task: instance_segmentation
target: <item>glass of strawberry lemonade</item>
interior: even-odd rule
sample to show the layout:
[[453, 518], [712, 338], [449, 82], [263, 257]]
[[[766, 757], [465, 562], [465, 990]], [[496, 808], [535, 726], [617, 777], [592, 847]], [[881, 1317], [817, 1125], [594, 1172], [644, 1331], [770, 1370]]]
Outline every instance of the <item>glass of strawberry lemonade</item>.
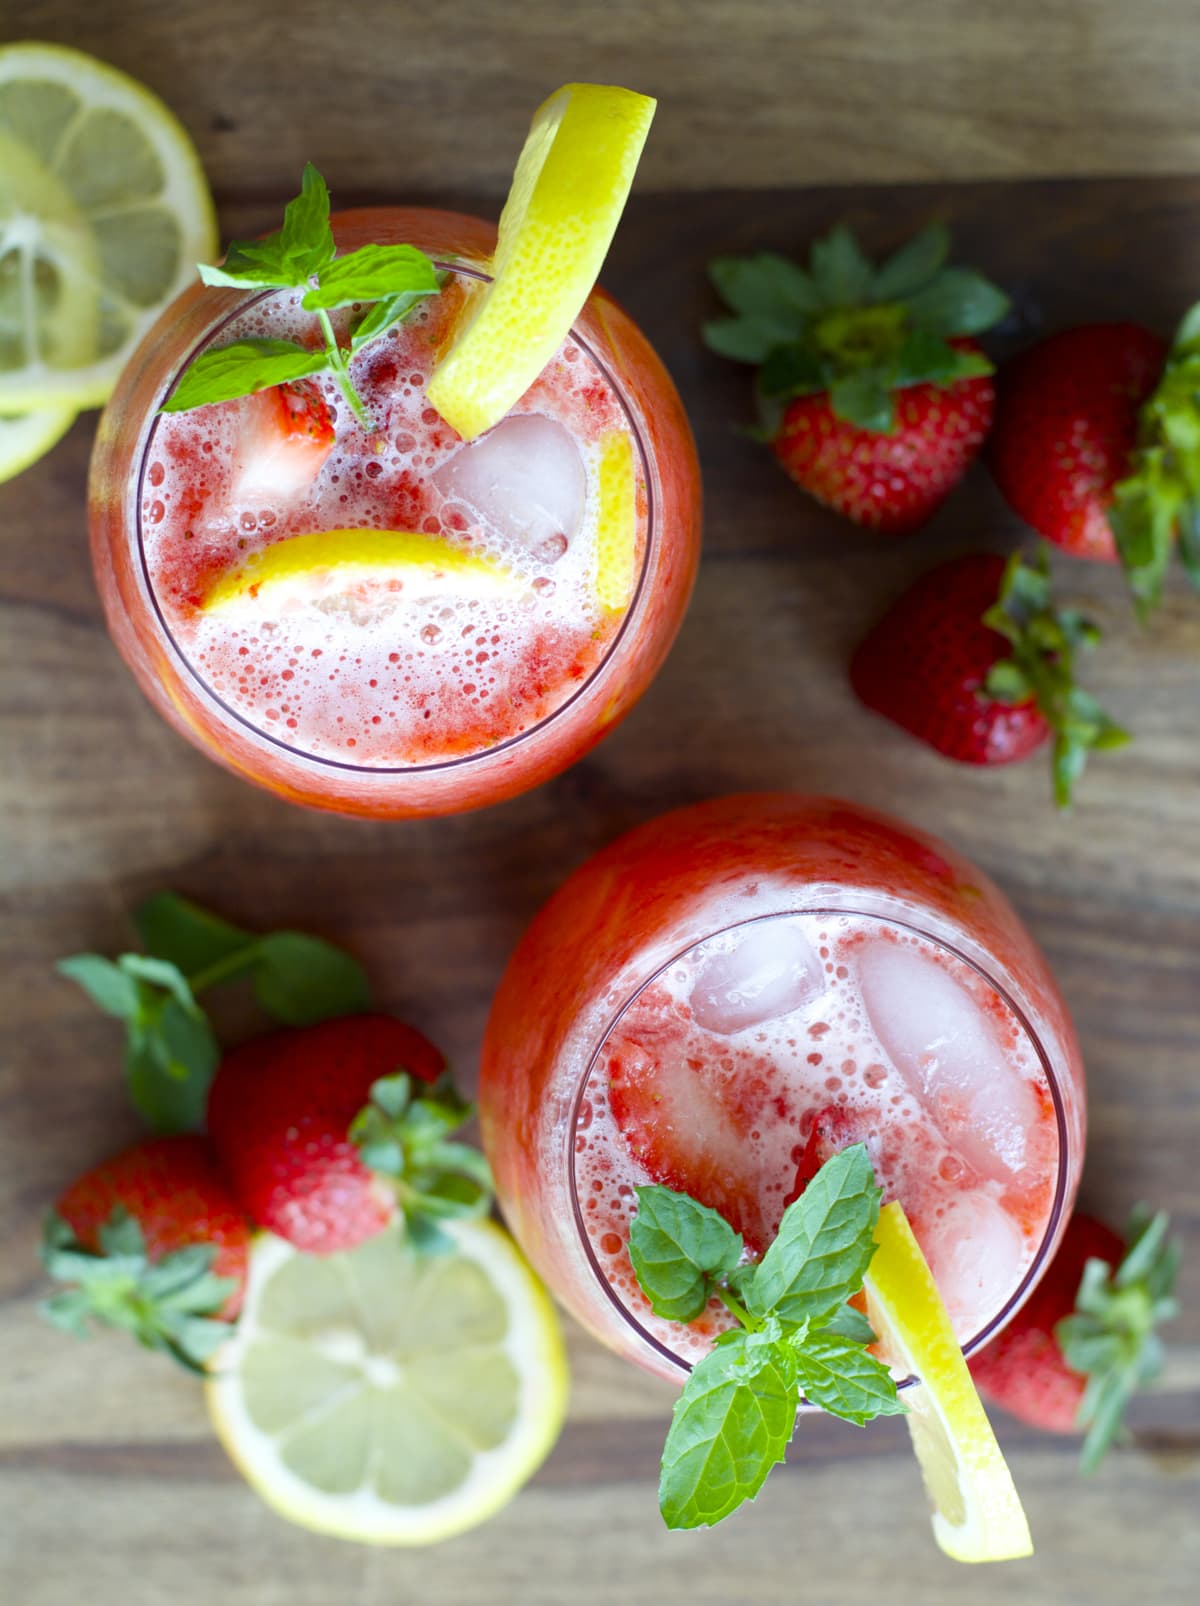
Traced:
[[537, 917], [508, 964], [486, 1028], [480, 1099], [485, 1144], [508, 1223], [548, 1285], [593, 1334], [647, 1370], [678, 1381], [732, 1319], [717, 1299], [688, 1327], [656, 1317], [636, 1283], [627, 1248], [637, 1184], [664, 1183], [720, 1211], [759, 1254], [774, 1235], [784, 1209], [832, 1152], [864, 1141], [886, 1200], [898, 1199], [910, 1219], [967, 1354], [1012, 1316], [1048, 1264], [1070, 1209], [1082, 1164], [1085, 1107], [1082, 1063], [1067, 1010], [1039, 951], [999, 890], [975, 867], [936, 839], [877, 813], [835, 800], [770, 794], [725, 798], [667, 815], [624, 836], [577, 871]]
[[[101, 423], [90, 480], [93, 560], [112, 636], [143, 690], [166, 719], [210, 757], [274, 792], [310, 805], [375, 817], [449, 813], [511, 797], [569, 766], [631, 708], [658, 668], [682, 619], [699, 551], [699, 478], [690, 431], [673, 384], [638, 327], [599, 289], [588, 295], [503, 416], [468, 440], [430, 402], [433, 371], [499, 278], [496, 228], [476, 218], [429, 209], [388, 207], [335, 214], [330, 221], [339, 259], [368, 247], [414, 246], [427, 256], [438, 282], [377, 337], [359, 344], [369, 297], [315, 315], [301, 304], [315, 277], [293, 288], [194, 287], [166, 312], [132, 360]], [[185, 370], [232, 345], [319, 347], [318, 315], [342, 355], [360, 407], [332, 371], [297, 378], [189, 411], [168, 412]]]

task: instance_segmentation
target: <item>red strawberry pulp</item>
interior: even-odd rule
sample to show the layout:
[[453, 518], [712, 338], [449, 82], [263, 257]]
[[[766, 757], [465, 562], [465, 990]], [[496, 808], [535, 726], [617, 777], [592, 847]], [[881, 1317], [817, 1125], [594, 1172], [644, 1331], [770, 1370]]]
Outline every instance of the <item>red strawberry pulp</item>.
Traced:
[[882, 920], [810, 914], [752, 922], [700, 944], [674, 961], [622, 1011], [595, 1058], [578, 1115], [574, 1158], [577, 1198], [591, 1252], [615, 1295], [650, 1335], [688, 1359], [702, 1354], [729, 1316], [717, 1302], [687, 1331], [654, 1317], [637, 1288], [626, 1252], [636, 1186], [652, 1181], [690, 1194], [727, 1217], [756, 1256], [767, 1247], [789, 1202], [800, 1194], [825, 1159], [852, 1143], [865, 1142], [885, 1198], [901, 1200], [935, 1272], [961, 1341], [969, 1342], [995, 1315], [1032, 1265], [1048, 1225], [1058, 1161], [1057, 1127], [1045, 1075], [1020, 1022], [994, 988], [946, 949]]

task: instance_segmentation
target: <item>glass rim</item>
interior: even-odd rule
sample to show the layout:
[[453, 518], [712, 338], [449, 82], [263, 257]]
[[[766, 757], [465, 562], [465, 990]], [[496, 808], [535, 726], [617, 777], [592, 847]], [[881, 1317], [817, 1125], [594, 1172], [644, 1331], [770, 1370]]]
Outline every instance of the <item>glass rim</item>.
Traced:
[[[1048, 1086], [1055, 1117], [1057, 1141], [1057, 1166], [1054, 1195], [1041, 1239], [1024, 1276], [996, 1314], [961, 1348], [968, 1359], [985, 1345], [1021, 1307], [1042, 1274], [1065, 1211], [1069, 1176], [1070, 1139], [1066, 1108], [1059, 1077], [1033, 1024], [1008, 987], [996, 979], [984, 965], [944, 938], [906, 918], [828, 902], [824, 897], [819, 905], [776, 910], [729, 922], [694, 938], [673, 953], [630, 992], [608, 1018], [585, 1065], [571, 1101], [567, 1133], [567, 1177], [573, 1224], [593, 1279], [626, 1327], [683, 1379], [694, 1367], [653, 1335], [618, 1296], [599, 1263], [586, 1226], [578, 1189], [575, 1142], [582, 1103], [602, 1049], [623, 1015], [651, 985], [700, 944], [751, 925], [800, 916], [852, 917], [886, 922], [936, 945], [973, 970], [1004, 1002], [1035, 1052]], [[897, 1386], [904, 1389], [918, 1381], [911, 1375]], [[802, 1401], [803, 1409], [814, 1409]]]
[[[133, 526], [138, 564], [148, 600], [162, 637], [185, 675], [205, 700], [219, 710], [223, 722], [231, 721], [291, 761], [320, 773], [334, 771], [366, 778], [426, 777], [459, 770], [505, 756], [543, 733], [587, 697], [593, 695], [608, 673], [645, 600], [659, 540], [658, 499], [646, 434], [614, 372], [573, 323], [568, 338], [578, 345], [601, 375], [624, 415], [641, 465], [646, 492], [646, 534], [640, 572], [626, 611], [603, 655], [591, 673], [564, 701], [530, 727], [481, 750], [427, 763], [407, 765], [367, 765], [311, 753], [266, 730], [233, 707], [202, 676], [180, 644], [166, 618], [149, 569], [143, 535], [143, 507], [148, 469], [159, 420], [161, 403], [173, 392], [188, 365], [223, 329], [260, 302], [282, 292], [268, 288], [245, 298], [234, 308], [210, 324], [171, 371], [140, 450], [136, 478]], [[490, 283], [493, 276], [464, 262], [436, 258], [434, 268]], [[358, 210], [383, 212], [394, 209], [381, 207]]]

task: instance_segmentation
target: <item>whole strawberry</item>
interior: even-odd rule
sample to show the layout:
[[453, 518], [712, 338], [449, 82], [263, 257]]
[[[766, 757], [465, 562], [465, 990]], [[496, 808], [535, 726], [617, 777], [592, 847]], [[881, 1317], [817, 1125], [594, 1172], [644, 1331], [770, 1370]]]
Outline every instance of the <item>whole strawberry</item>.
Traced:
[[1162, 1368], [1162, 1349], [1154, 1328], [1177, 1312], [1173, 1291], [1179, 1262], [1179, 1247], [1167, 1239], [1168, 1217], [1139, 1208], [1131, 1220], [1127, 1244], [1098, 1220], [1080, 1212], [1071, 1219], [1060, 1247], [1045, 1276], [1013, 1321], [969, 1363], [975, 1382], [987, 1398], [1033, 1426], [1061, 1433], [1086, 1432], [1081, 1461], [1084, 1472], [1093, 1471], [1117, 1433], [1128, 1398]]
[[1035, 565], [982, 552], [952, 559], [922, 576], [895, 603], [857, 649], [850, 666], [851, 683], [860, 700], [948, 757], [969, 764], [992, 765], [1024, 759], [1053, 737], [1054, 792], [1059, 807], [1066, 807], [1090, 750], [1117, 747], [1128, 739], [1092, 698], [1073, 683], [1074, 651], [1099, 640], [1097, 628], [1075, 611], [1052, 607], [1048, 568], [1043, 551]]
[[996, 482], [1015, 510], [1044, 535], [1078, 556], [1120, 559], [1142, 617], [1159, 602], [1172, 551], [1177, 550], [1187, 576], [1200, 588], [1200, 310], [1197, 306], [1183, 318], [1169, 351], [1156, 335], [1135, 324], [1088, 325], [1053, 335], [1005, 367], [996, 426], [989, 454]]
[[58, 1326], [82, 1337], [90, 1319], [129, 1331], [146, 1347], [167, 1352], [190, 1369], [198, 1370], [228, 1334], [228, 1324], [239, 1312], [245, 1287], [250, 1229], [204, 1138], [182, 1135], [157, 1138], [134, 1146], [84, 1174], [64, 1192], [46, 1226], [41, 1254], [51, 1277], [70, 1285], [47, 1302], [44, 1313]]
[[415, 1240], [437, 1247], [436, 1217], [478, 1212], [488, 1205], [486, 1164], [476, 1151], [446, 1138], [470, 1113], [449, 1085], [444, 1057], [418, 1030], [388, 1016], [367, 1014], [334, 1019], [309, 1028], [276, 1032], [243, 1045], [225, 1057], [213, 1082], [208, 1105], [208, 1130], [241, 1203], [254, 1222], [309, 1253], [330, 1253], [354, 1247], [382, 1230], [402, 1210]]
[[1006, 364], [1000, 377], [996, 418], [987, 457], [998, 487], [1015, 511], [1043, 536], [1076, 556], [1115, 562], [1119, 556], [1109, 518], [1116, 485], [1128, 475], [1137, 442], [1141, 407], [1156, 387], [1166, 356], [1165, 342], [1142, 326], [1130, 323], [1081, 325], [1052, 335]]
[[719, 259], [711, 265], [711, 278], [735, 316], [705, 325], [704, 336], [711, 349], [736, 360], [759, 364], [758, 389], [773, 451], [788, 474], [818, 500], [862, 525], [888, 535], [904, 535], [926, 522], [977, 456], [993, 418], [992, 366], [971, 337], [992, 326], [1008, 310], [1008, 298], [974, 271], [945, 265], [951, 241], [944, 225], [934, 224], [876, 269], [862, 253], [852, 233], [842, 226], [813, 247], [808, 271], [775, 254]]

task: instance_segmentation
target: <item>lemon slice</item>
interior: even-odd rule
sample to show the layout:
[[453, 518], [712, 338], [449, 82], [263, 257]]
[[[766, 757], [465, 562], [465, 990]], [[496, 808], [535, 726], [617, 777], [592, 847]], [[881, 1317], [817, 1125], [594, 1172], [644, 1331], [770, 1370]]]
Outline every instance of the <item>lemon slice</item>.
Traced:
[[937, 1286], [900, 1205], [894, 1202], [882, 1209], [876, 1231], [877, 1247], [864, 1283], [869, 1315], [889, 1364], [920, 1379], [903, 1397], [910, 1411], [906, 1418], [931, 1504], [934, 1535], [943, 1552], [961, 1562], [999, 1561], [1031, 1555], [1033, 1548], [1027, 1521], [1009, 1471], [982, 1406]]
[[68, 430], [76, 415], [75, 408], [69, 407], [44, 409], [20, 415], [0, 415], [0, 483], [15, 476], [49, 451]]
[[636, 485], [632, 442], [626, 433], [611, 433], [601, 443], [598, 470], [598, 512], [593, 589], [598, 603], [609, 612], [624, 611], [632, 596], [636, 579]]
[[282, 611], [298, 606], [329, 606], [364, 591], [398, 591], [409, 601], [447, 593], [457, 597], [487, 596], [510, 589], [517, 583], [511, 571], [495, 560], [456, 548], [429, 534], [351, 528], [303, 534], [287, 538], [251, 556], [219, 579], [201, 604], [205, 613], [250, 606], [261, 612], [265, 606]]
[[470, 304], [449, 348], [435, 370], [427, 391], [429, 401], [461, 436], [469, 440], [496, 424], [528, 389], [562, 343], [592, 290], [625, 206], [657, 102], [621, 87], [569, 83], [549, 98], [535, 113], [500, 221], [492, 281]]
[[246, 1302], [235, 1336], [215, 1357], [206, 1391], [212, 1423], [228, 1454], [257, 1493], [280, 1514], [306, 1528], [365, 1543], [415, 1545], [434, 1543], [485, 1521], [511, 1498], [542, 1461], [558, 1436], [566, 1406], [567, 1372], [560, 1330], [549, 1299], [506, 1234], [488, 1221], [442, 1222], [457, 1252], [420, 1258], [394, 1228], [350, 1252], [320, 1257], [302, 1255], [281, 1239], [262, 1234], [253, 1244]]
[[156, 96], [125, 74], [73, 49], [34, 43], [0, 46], [0, 413], [99, 405], [107, 398], [131, 350], [165, 304], [193, 279], [195, 261], [214, 258], [218, 244], [212, 200], [197, 154], [181, 125]]

